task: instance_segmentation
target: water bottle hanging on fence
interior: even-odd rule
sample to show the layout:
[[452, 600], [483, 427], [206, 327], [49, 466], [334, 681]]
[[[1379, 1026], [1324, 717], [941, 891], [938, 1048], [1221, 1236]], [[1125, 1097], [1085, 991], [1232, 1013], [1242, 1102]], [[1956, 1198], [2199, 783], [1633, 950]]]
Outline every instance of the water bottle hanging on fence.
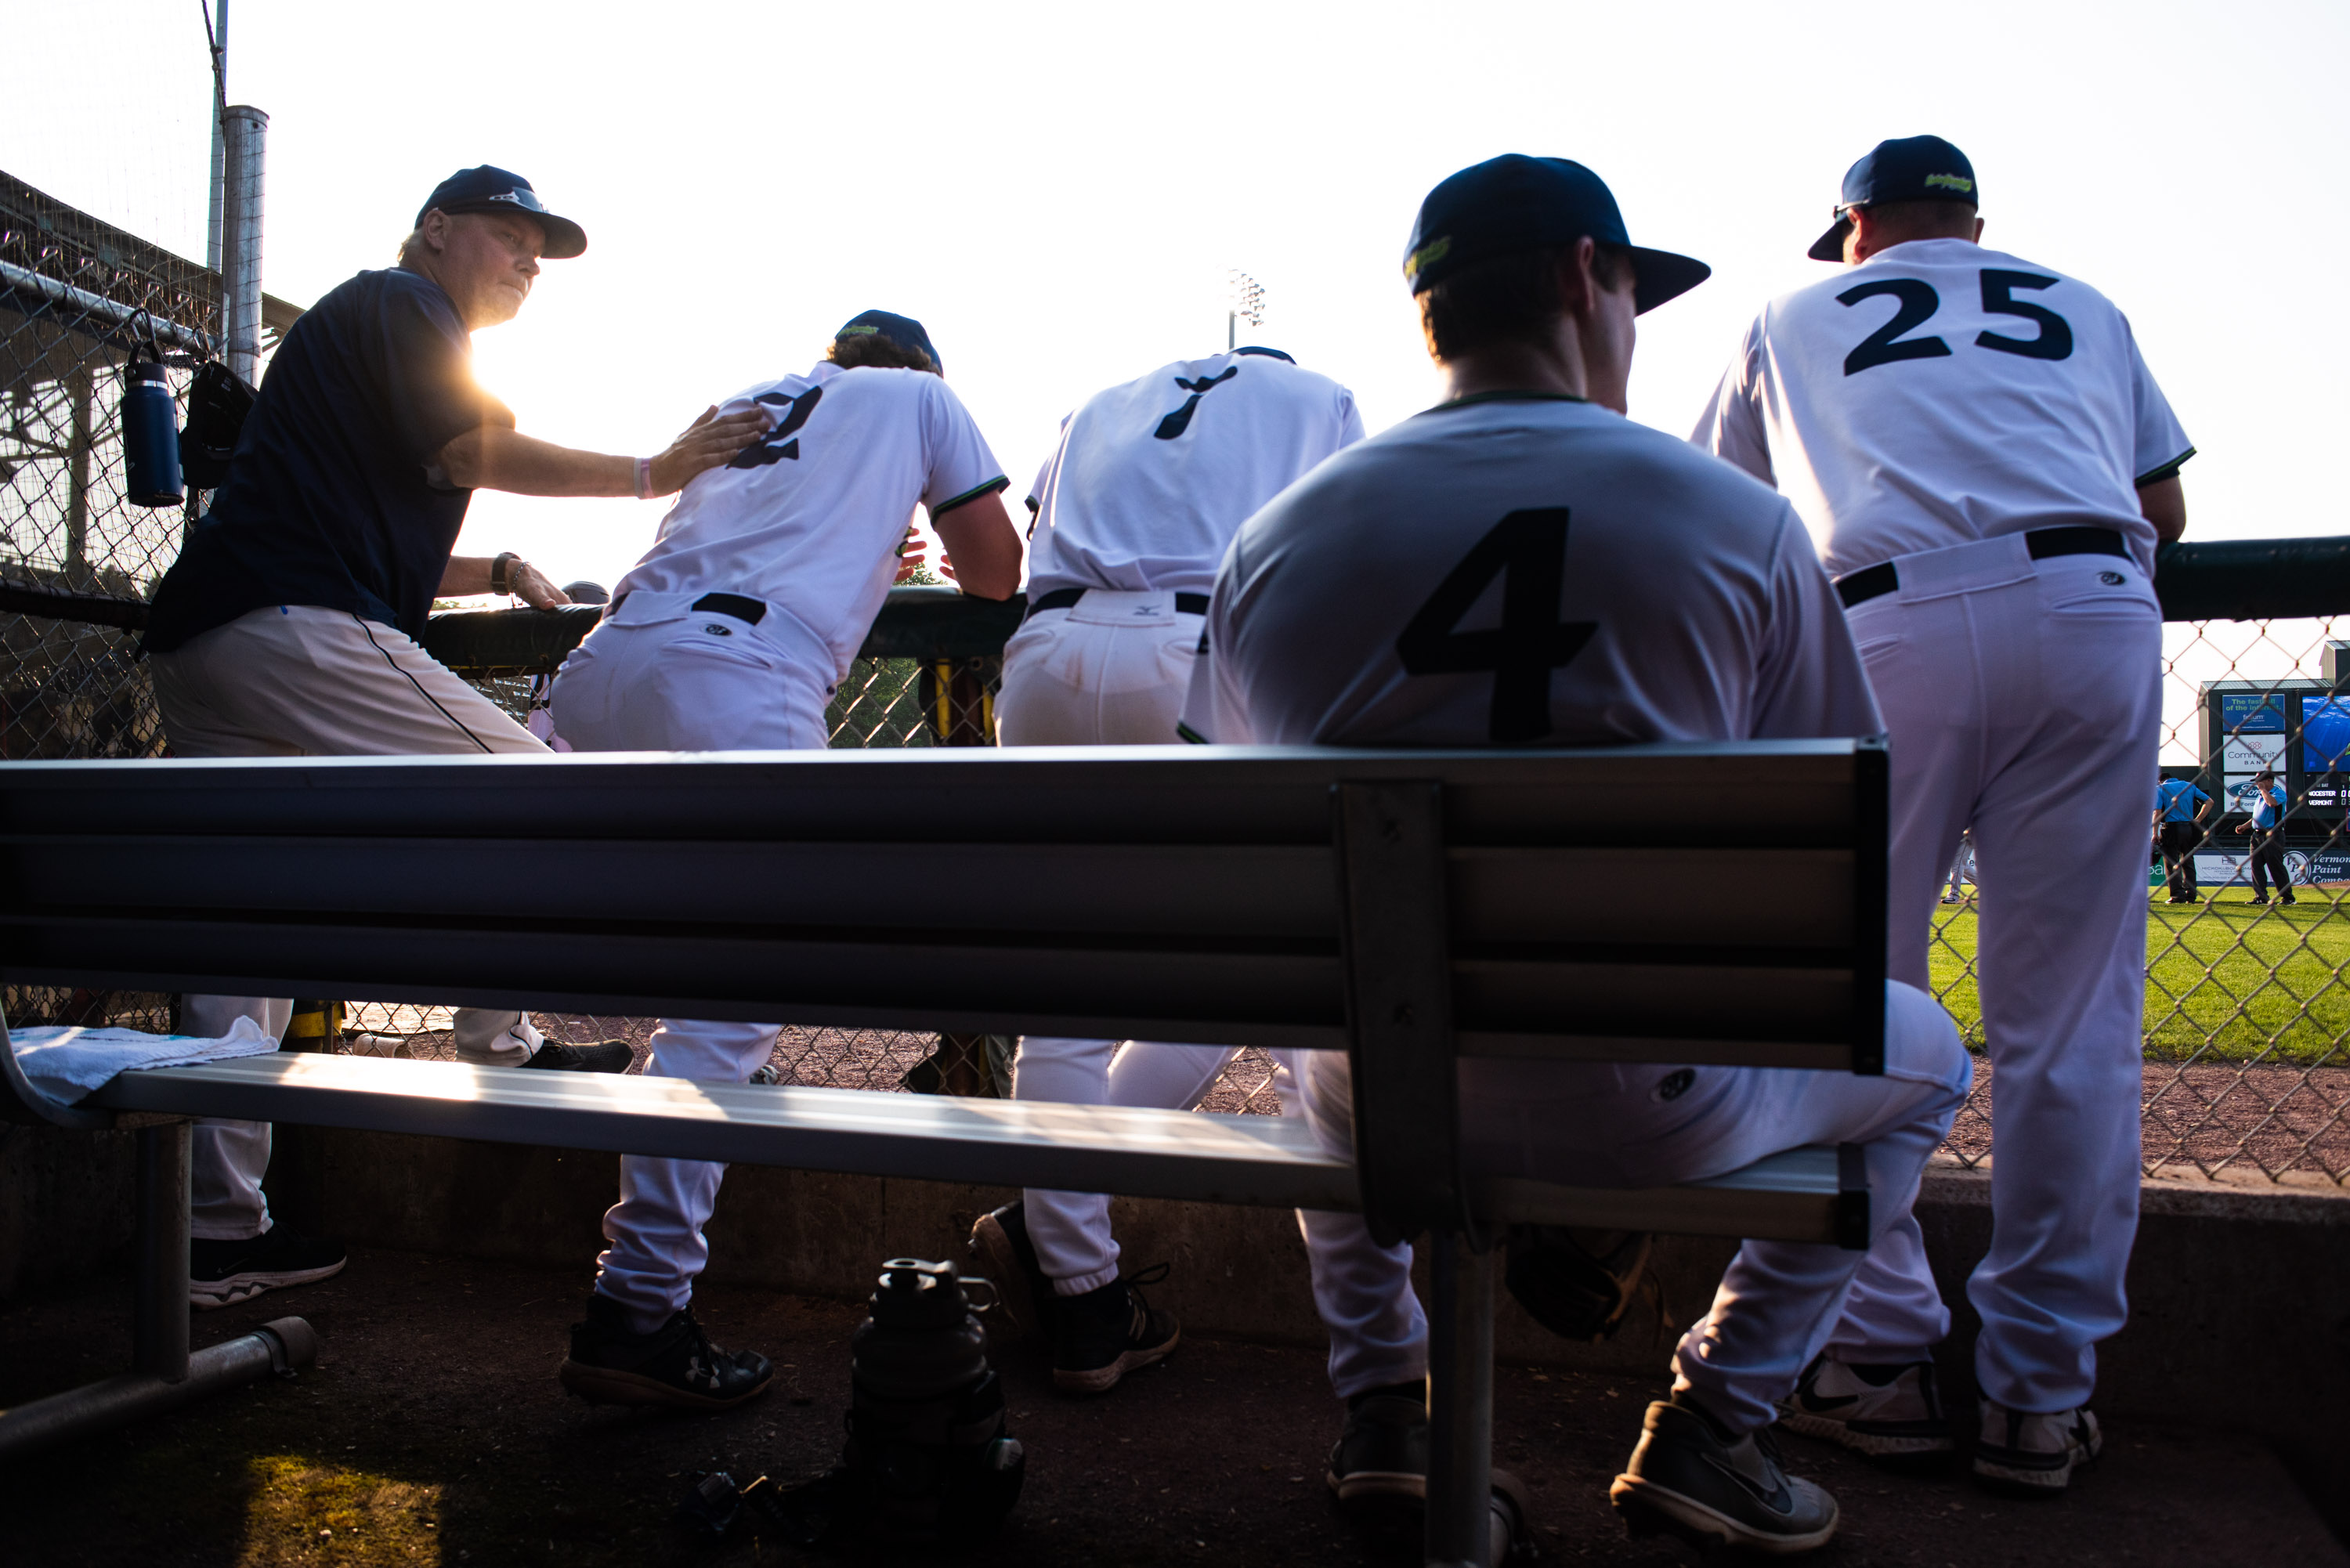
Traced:
[[176, 407], [164, 366], [159, 359], [141, 361], [136, 348], [125, 371], [126, 384], [120, 412], [127, 475], [128, 501], [136, 505], [151, 507], [179, 506], [184, 500]]

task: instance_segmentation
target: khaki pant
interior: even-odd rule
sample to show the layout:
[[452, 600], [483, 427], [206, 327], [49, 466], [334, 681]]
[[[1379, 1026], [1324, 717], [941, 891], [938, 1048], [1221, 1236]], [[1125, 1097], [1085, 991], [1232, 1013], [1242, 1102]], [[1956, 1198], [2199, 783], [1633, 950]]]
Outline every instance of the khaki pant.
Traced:
[[[343, 612], [292, 605], [257, 609], [150, 659], [162, 723], [175, 757], [327, 756], [545, 752], [547, 748], [493, 703], [396, 629]], [[271, 1223], [260, 1184], [270, 1153], [270, 1127], [258, 1122], [204, 1121], [195, 1127], [192, 1152], [192, 1234], [203, 1239], [239, 1240], [261, 1234]], [[458, 1056], [475, 1064], [520, 1064], [539, 1048], [540, 1033], [519, 1012], [459, 1008], [453, 1030]], [[223, 1033], [240, 1014], [282, 1035], [290, 1004], [284, 999], [190, 996], [183, 1003], [182, 1027], [196, 1033]]]

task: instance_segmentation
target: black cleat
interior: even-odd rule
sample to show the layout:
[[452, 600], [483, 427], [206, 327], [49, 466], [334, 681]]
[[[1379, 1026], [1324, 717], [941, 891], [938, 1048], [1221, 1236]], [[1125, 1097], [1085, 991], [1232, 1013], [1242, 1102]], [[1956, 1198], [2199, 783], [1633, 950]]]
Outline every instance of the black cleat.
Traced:
[[1055, 1386], [1066, 1393], [1098, 1394], [1113, 1388], [1126, 1374], [1164, 1359], [1178, 1345], [1180, 1331], [1172, 1314], [1149, 1306], [1138, 1287], [1164, 1279], [1168, 1266], [1161, 1264], [1133, 1278], [1123, 1276], [1092, 1292], [1054, 1298], [1053, 1356]]
[[2095, 1417], [2085, 1407], [2050, 1414], [2025, 1414], [1985, 1400], [1981, 1406], [1981, 1426], [1972, 1459], [1973, 1474], [1988, 1489], [2011, 1495], [2049, 1497], [2066, 1490], [2074, 1470], [2096, 1459], [2102, 1451], [2102, 1436]]
[[[1430, 1433], [1423, 1392], [1418, 1385], [1399, 1385], [1362, 1393], [1349, 1399], [1345, 1425], [1326, 1463], [1326, 1482], [1337, 1501], [1366, 1524], [1377, 1524], [1382, 1535], [1411, 1535], [1422, 1530]], [[1492, 1490], [1488, 1561], [1498, 1564], [1509, 1554], [1513, 1542], [1525, 1540], [1530, 1501], [1523, 1485], [1511, 1473], [1496, 1469], [1490, 1471]]]
[[625, 1040], [608, 1040], [579, 1044], [546, 1040], [530, 1058], [518, 1065], [522, 1069], [612, 1073], [624, 1073], [635, 1059], [632, 1046]]
[[708, 1410], [729, 1409], [765, 1392], [773, 1377], [770, 1359], [755, 1352], [726, 1352], [713, 1345], [688, 1307], [676, 1312], [655, 1332], [639, 1334], [629, 1329], [619, 1303], [598, 1293], [590, 1296], [586, 1321], [572, 1325], [570, 1353], [557, 1372], [563, 1387], [594, 1404], [638, 1404]]
[[238, 1303], [270, 1290], [315, 1282], [340, 1272], [348, 1263], [345, 1249], [339, 1239], [303, 1237], [280, 1222], [255, 1239], [238, 1241], [191, 1239], [189, 1300], [193, 1308], [207, 1310]]
[[1648, 1407], [1642, 1437], [1608, 1495], [1633, 1534], [1669, 1532], [1701, 1548], [1730, 1545], [1768, 1555], [1794, 1555], [1825, 1544], [1835, 1532], [1839, 1511], [1834, 1498], [1813, 1482], [1783, 1472], [1773, 1435], [1768, 1428], [1731, 1439], [1701, 1407], [1660, 1400]]
[[983, 1216], [975, 1223], [967, 1246], [980, 1273], [995, 1286], [999, 1301], [993, 1321], [1003, 1324], [1014, 1335], [1032, 1334], [1049, 1345], [1052, 1341], [1055, 1296], [1052, 1280], [1043, 1271], [1024, 1225], [1024, 1202], [1015, 1201]]

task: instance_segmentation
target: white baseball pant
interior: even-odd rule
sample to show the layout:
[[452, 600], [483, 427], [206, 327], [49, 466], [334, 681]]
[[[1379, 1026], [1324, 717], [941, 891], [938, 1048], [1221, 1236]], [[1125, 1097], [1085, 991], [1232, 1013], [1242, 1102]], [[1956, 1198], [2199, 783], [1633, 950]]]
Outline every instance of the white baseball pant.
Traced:
[[[182, 758], [323, 755], [387, 755], [544, 752], [546, 748], [497, 707], [398, 630], [346, 612], [305, 606], [272, 606], [253, 611], [149, 659], [159, 707], [172, 754]], [[261, 1187], [272, 1144], [267, 1123], [199, 1121], [192, 1137], [191, 1233], [202, 1239], [246, 1240], [267, 1230], [271, 1221]], [[458, 1008], [452, 1033], [458, 1056], [478, 1065], [516, 1064], [536, 1052], [542, 1036], [521, 1012]], [[290, 1015], [290, 1000], [187, 995], [181, 1027], [191, 1033], [222, 1034], [242, 1015], [281, 1039]]]
[[[833, 684], [829, 656], [812, 636], [795, 633], [774, 606], [758, 624], [687, 607], [698, 595], [630, 594], [615, 618], [605, 621], [567, 659], [551, 689], [553, 722], [577, 752], [823, 749], [827, 745], [826, 706]], [[620, 1303], [636, 1332], [650, 1333], [688, 1303], [709, 1254], [704, 1231], [725, 1169], [723, 1163], [625, 1155], [620, 1159], [619, 1199], [604, 1219], [608, 1247], [599, 1256], [596, 1290]], [[652, 1036], [646, 1075], [739, 1084], [769, 1060], [779, 1024], [664, 1018]]]
[[[1938, 886], [1963, 829], [1971, 828], [1979, 876], [1977, 969], [1994, 1097], [1993, 1241], [1968, 1288], [1983, 1326], [1975, 1349], [1978, 1385], [1984, 1397], [2020, 1412], [2056, 1412], [2086, 1404], [2095, 1386], [2095, 1346], [2126, 1321], [2125, 1271], [2134, 1239], [2139, 1189], [2147, 903], [2146, 801], [2157, 770], [2160, 713], [2160, 612], [2150, 584], [2129, 560], [2094, 554], [2032, 560], [2021, 535], [1897, 558], [1900, 587], [1846, 612], [1889, 730], [1892, 822], [1889, 974], [1923, 987]], [[1854, 1286], [1835, 1344], [1860, 1334], [1881, 1303], [1933, 1288], [1912, 1222], [1892, 1253], [1874, 1253]]]
[[[1971, 1064], [1947, 1013], [1923, 991], [1894, 982], [1887, 987], [1887, 1071], [1881, 1077], [1821, 1071], [1476, 1060], [1460, 1065], [1463, 1166], [1473, 1175], [1520, 1177], [1576, 1185], [1640, 1187], [1706, 1179], [1802, 1144], [1856, 1142], [1864, 1146], [1874, 1233], [1881, 1240], [1908, 1221], [1923, 1170], [1971, 1085]], [[1837, 1324], [1837, 1309], [1865, 1254], [1831, 1245], [1747, 1241], [1724, 1275], [1710, 1311], [1682, 1336], [1675, 1355], [1676, 1389], [1693, 1392], [1711, 1412], [1740, 1432], [1763, 1427]], [[1329, 1376], [1339, 1397], [1425, 1376], [1429, 1324], [1410, 1283], [1410, 1246], [1379, 1247], [1358, 1214], [1300, 1210], [1316, 1305], [1330, 1335]], [[1305, 1114], [1326, 1149], [1353, 1158], [1351, 1070], [1344, 1053], [1316, 1051], [1304, 1065]], [[1888, 1296], [1870, 1323], [1890, 1348], [1926, 1345], [1946, 1330], [1947, 1315], [1929, 1282], [1899, 1303]]]
[[[1178, 611], [1173, 591], [1128, 592], [1090, 589], [1076, 606], [1033, 615], [1006, 645], [996, 712], [999, 742], [1006, 746], [1172, 743], [1205, 618]], [[1021, 1040], [1015, 1065], [1014, 1099], [1191, 1109], [1198, 1104], [1236, 1050], [1231, 1047], [1144, 1042], [1128, 1043], [1031, 1035]], [[1110, 1225], [1107, 1195], [1029, 1189], [1024, 1195], [1027, 1231], [1044, 1272], [1054, 1280], [1055, 1294], [1080, 1294], [1116, 1281], [1120, 1252]]]

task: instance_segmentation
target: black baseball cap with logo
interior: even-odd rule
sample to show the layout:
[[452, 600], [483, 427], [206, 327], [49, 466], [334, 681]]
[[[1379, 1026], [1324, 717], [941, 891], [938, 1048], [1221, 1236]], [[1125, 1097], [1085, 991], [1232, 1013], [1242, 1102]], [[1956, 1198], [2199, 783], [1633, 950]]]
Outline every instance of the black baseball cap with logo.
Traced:
[[1565, 159], [1506, 154], [1458, 171], [1433, 188], [1421, 205], [1403, 263], [1407, 283], [1416, 296], [1465, 268], [1502, 255], [1568, 245], [1585, 237], [1628, 250], [1635, 260], [1635, 311], [1646, 313], [1710, 277], [1710, 265], [1684, 255], [1632, 245], [1615, 199], [1602, 179], [1584, 165]]
[[540, 255], [546, 259], [571, 259], [584, 254], [588, 238], [578, 223], [548, 212], [526, 179], [506, 171], [484, 164], [458, 171], [439, 184], [417, 213], [416, 225], [421, 226], [427, 213], [436, 208], [452, 215], [467, 213], [518, 212], [536, 220], [543, 228], [546, 241]]
[[836, 332], [836, 338], [877, 335], [905, 349], [918, 349], [928, 357], [943, 375], [943, 359], [930, 339], [921, 323], [912, 318], [882, 310], [868, 310], [852, 318]]
[[1842, 262], [1845, 238], [1853, 229], [1848, 209], [1887, 202], [1939, 199], [1979, 207], [1978, 184], [1970, 161], [1956, 146], [1940, 137], [1923, 135], [1882, 141], [1850, 168], [1845, 176], [1832, 226], [1806, 252], [1812, 259]]

